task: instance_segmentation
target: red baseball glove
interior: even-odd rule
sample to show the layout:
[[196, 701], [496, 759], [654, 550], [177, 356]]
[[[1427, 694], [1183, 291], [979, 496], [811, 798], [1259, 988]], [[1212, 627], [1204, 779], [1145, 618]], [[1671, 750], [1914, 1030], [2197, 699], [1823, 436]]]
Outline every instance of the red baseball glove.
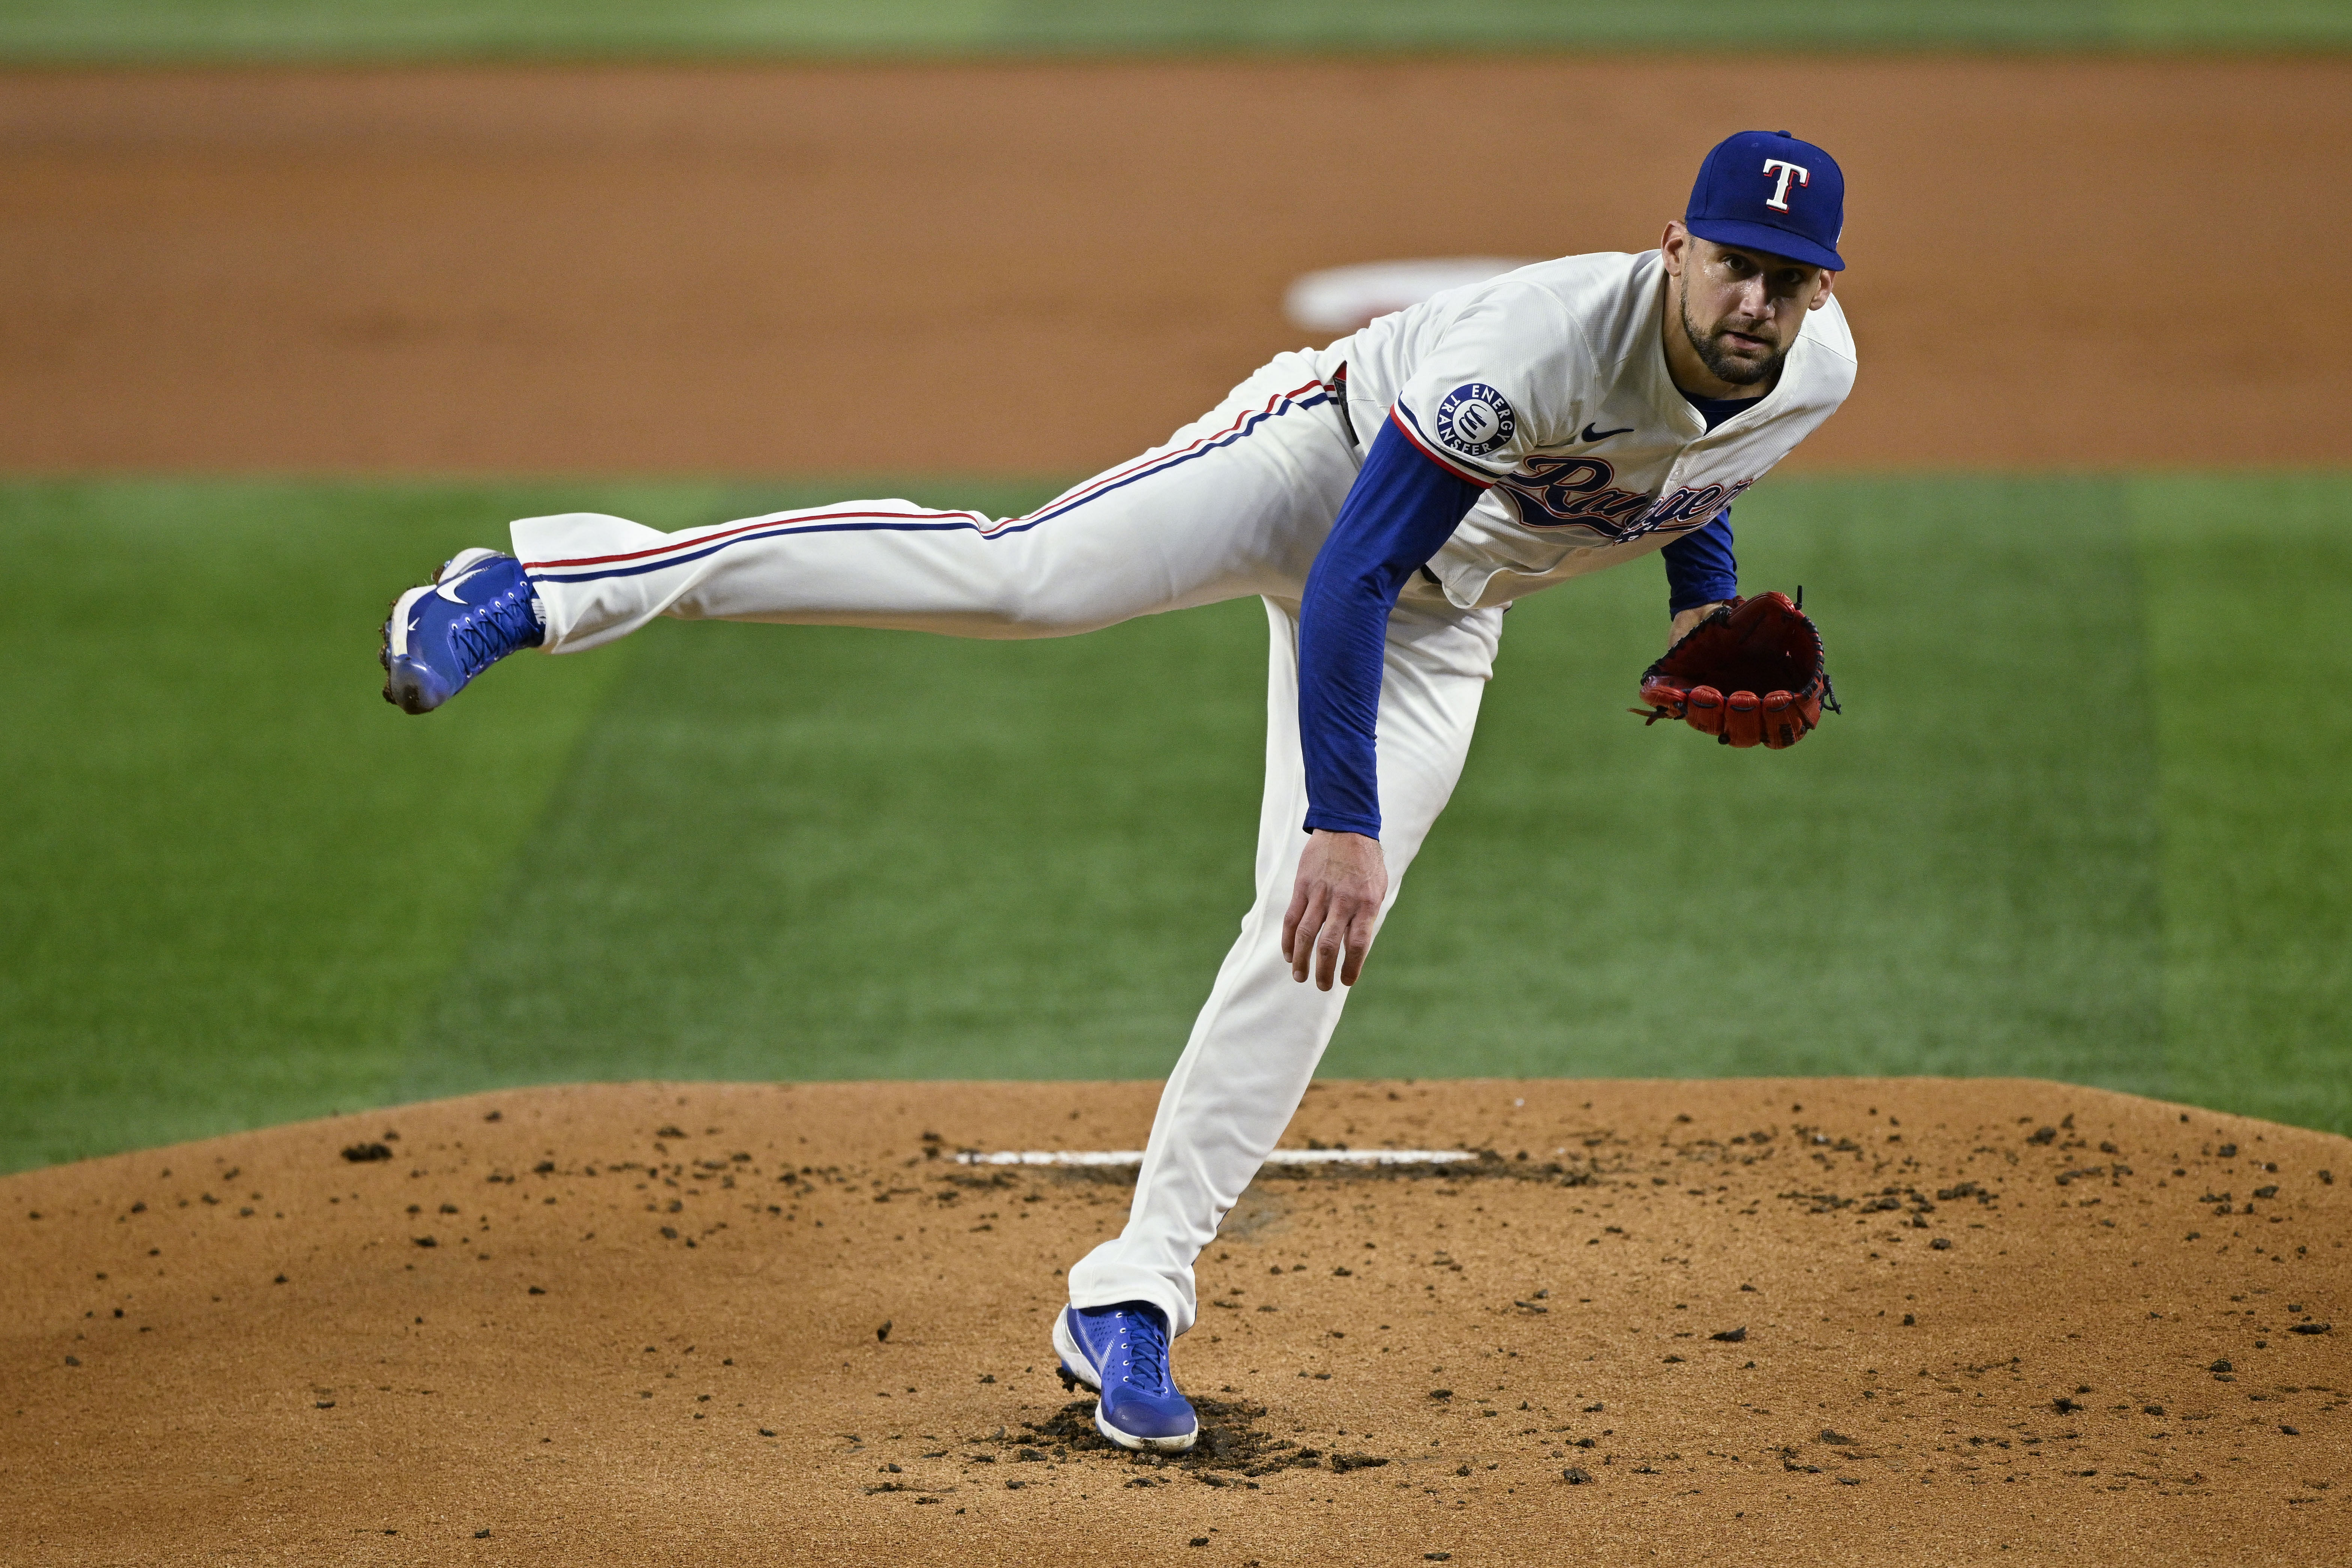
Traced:
[[1644, 672], [1639, 694], [1647, 707], [1630, 710], [1653, 723], [1660, 719], [1678, 719], [1731, 746], [1784, 748], [1794, 744], [1817, 726], [1823, 708], [1839, 710], [1825, 668], [1822, 641], [1813, 622], [1801, 612], [1801, 589], [1797, 603], [1778, 592], [1727, 602], [1710, 614]]

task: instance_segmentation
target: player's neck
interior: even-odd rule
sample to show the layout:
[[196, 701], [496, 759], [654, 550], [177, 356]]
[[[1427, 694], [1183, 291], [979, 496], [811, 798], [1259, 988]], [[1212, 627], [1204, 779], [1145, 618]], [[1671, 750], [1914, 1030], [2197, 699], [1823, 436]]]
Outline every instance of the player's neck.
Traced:
[[1670, 377], [1678, 391], [1686, 397], [1716, 402], [1753, 401], [1768, 395], [1777, 385], [1778, 373], [1759, 383], [1743, 384], [1726, 382], [1706, 372], [1702, 366], [1697, 376], [1689, 376], [1674, 367], [1669, 360]]

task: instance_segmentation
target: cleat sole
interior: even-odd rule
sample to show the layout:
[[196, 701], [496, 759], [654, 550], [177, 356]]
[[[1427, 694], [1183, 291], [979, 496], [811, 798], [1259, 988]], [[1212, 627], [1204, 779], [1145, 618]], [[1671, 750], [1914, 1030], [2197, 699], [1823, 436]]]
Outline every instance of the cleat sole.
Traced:
[[1198, 1436], [1198, 1427], [1177, 1436], [1154, 1438], [1139, 1436], [1121, 1431], [1105, 1419], [1098, 1399], [1095, 1417], [1095, 1424], [1099, 1433], [1116, 1445], [1133, 1451], [1183, 1452], [1193, 1447]]

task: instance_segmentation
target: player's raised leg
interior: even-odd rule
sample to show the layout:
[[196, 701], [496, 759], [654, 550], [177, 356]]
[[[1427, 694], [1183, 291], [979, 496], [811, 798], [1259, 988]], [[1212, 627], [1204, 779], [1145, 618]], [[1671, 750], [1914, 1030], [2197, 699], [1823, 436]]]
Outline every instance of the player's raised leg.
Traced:
[[[1191, 1328], [1197, 1310], [1192, 1266], [1288, 1124], [1341, 1013], [1349, 990], [1297, 983], [1278, 942], [1306, 837], [1307, 793], [1297, 731], [1297, 606], [1271, 601], [1266, 777], [1258, 842], [1255, 899], [1162, 1094], [1125, 1228], [1070, 1269], [1070, 1303], [1055, 1326], [1055, 1344], [1071, 1373], [1102, 1389], [1097, 1425], [1124, 1447], [1185, 1447], [1196, 1427], [1169, 1369], [1168, 1339]], [[1458, 780], [1499, 636], [1502, 610], [1434, 612], [1401, 606], [1390, 619], [1377, 736], [1383, 851], [1391, 874], [1387, 907], [1392, 907], [1407, 869]], [[1072, 1362], [1067, 1346], [1115, 1339], [1140, 1371], [1116, 1376]]]
[[[575, 513], [523, 520], [511, 525], [515, 557], [496, 556], [499, 571], [525, 580], [541, 643], [423, 640], [414, 651], [391, 647], [411, 639], [404, 625], [387, 626], [387, 696], [416, 712], [439, 705], [496, 658], [526, 645], [569, 653], [616, 639], [658, 616], [906, 628], [992, 639], [1070, 635], [1146, 615], [1250, 595], [1297, 592], [1356, 473], [1356, 456], [1308, 355], [1283, 354], [1238, 386], [1217, 408], [1139, 458], [1091, 479], [1026, 516], [1003, 519], [889, 500], [854, 501], [666, 533], [608, 514]], [[431, 586], [403, 598], [412, 608]]]

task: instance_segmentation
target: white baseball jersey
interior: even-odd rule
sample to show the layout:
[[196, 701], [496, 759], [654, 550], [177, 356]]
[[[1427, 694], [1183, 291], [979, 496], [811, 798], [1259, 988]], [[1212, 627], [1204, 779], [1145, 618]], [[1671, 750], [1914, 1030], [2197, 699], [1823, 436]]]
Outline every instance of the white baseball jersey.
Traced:
[[1390, 416], [1430, 458], [1489, 489], [1428, 566], [1438, 584], [1406, 590], [1463, 609], [1491, 605], [1654, 550], [1706, 522], [1820, 426], [1848, 395], [1856, 371], [1853, 342], [1834, 296], [1806, 316], [1774, 389], [1712, 432], [1671, 382], [1661, 345], [1667, 301], [1664, 261], [1658, 251], [1583, 255], [1537, 264], [1381, 319], [1321, 352], [1328, 384], [1342, 364], [1350, 424], [1366, 447]]

